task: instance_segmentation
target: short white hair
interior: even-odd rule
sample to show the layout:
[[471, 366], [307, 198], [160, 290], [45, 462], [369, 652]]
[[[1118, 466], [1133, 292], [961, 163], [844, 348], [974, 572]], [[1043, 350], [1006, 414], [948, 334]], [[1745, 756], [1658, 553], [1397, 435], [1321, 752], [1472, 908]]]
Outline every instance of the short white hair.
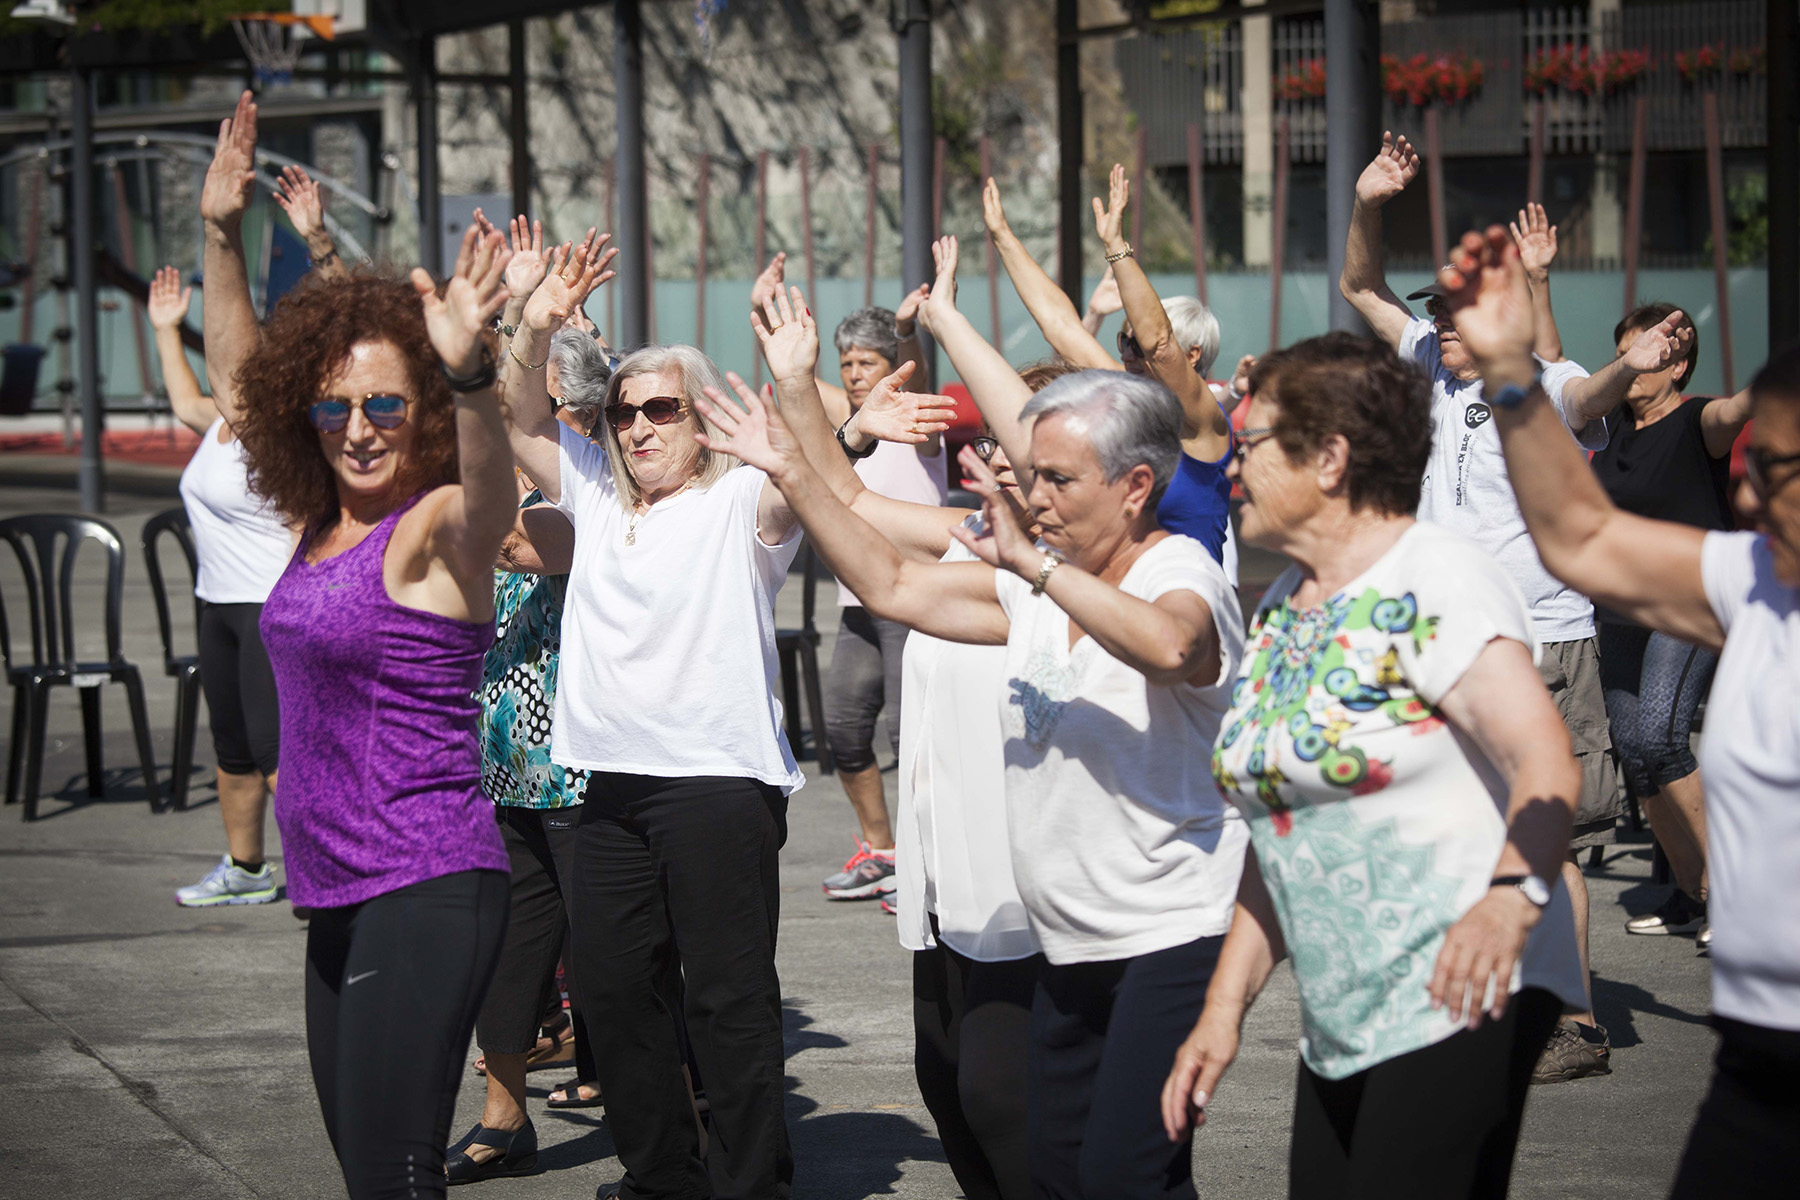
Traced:
[[1175, 342], [1185, 354], [1198, 347], [1201, 353], [1195, 368], [1202, 377], [1209, 375], [1220, 351], [1221, 333], [1219, 322], [1211, 310], [1196, 298], [1185, 296], [1177, 296], [1163, 300], [1164, 310], [1172, 328]]
[[1172, 392], [1155, 379], [1112, 370], [1088, 369], [1064, 375], [1043, 388], [1022, 408], [1020, 420], [1035, 422], [1057, 414], [1079, 421], [1109, 484], [1141, 464], [1152, 468], [1154, 479], [1151, 503], [1158, 501], [1174, 476], [1181, 452], [1182, 407]]

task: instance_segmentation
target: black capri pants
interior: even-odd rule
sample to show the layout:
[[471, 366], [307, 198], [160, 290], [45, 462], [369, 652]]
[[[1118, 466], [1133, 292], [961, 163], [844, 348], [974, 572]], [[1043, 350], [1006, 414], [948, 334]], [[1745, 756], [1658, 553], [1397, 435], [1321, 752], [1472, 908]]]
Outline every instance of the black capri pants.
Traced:
[[276, 774], [279, 749], [279, 712], [275, 681], [258, 626], [263, 605], [256, 603], [215, 604], [201, 601], [198, 631], [198, 655], [202, 689], [206, 698], [218, 769], [232, 775]]
[[1641, 798], [1653, 795], [1669, 784], [1699, 770], [1690, 745], [1691, 727], [1696, 710], [1708, 691], [1718, 659], [1716, 653], [1637, 625], [1603, 622], [1599, 627], [1600, 671], [1613, 742], [1633, 794]]
[[902, 652], [909, 630], [903, 624], [875, 617], [860, 605], [842, 607], [839, 629], [828, 671], [825, 720], [827, 740], [837, 767], [850, 773], [875, 767], [874, 738], [876, 724], [885, 704], [890, 750], [898, 752]]

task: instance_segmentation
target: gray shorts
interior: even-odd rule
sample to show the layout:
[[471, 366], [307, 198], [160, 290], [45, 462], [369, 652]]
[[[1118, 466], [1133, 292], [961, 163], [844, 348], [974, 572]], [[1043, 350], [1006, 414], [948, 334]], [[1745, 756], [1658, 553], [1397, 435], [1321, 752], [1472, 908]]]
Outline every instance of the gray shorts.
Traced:
[[1600, 673], [1597, 638], [1544, 644], [1539, 672], [1568, 728], [1573, 750], [1582, 773], [1582, 788], [1572, 828], [1570, 848], [1574, 850], [1616, 842], [1616, 823], [1624, 808], [1624, 794], [1613, 751]]

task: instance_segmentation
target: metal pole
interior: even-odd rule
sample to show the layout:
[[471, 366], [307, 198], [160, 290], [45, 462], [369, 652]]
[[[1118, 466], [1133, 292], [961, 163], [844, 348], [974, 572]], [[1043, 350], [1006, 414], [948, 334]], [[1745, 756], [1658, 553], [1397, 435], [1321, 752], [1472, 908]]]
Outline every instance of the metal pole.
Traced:
[[1192, 252], [1196, 294], [1203, 304], [1207, 303], [1207, 284], [1205, 258], [1205, 235], [1203, 153], [1200, 125], [1191, 121], [1187, 127], [1188, 174]]
[[1141, 245], [1143, 233], [1143, 216], [1147, 201], [1145, 186], [1148, 156], [1146, 127], [1140, 123], [1135, 131], [1133, 176], [1131, 186], [1131, 244], [1142, 252]]
[[418, 161], [420, 263], [433, 277], [442, 277], [444, 270], [442, 255], [443, 224], [438, 148], [438, 87], [434, 36], [425, 36], [417, 42], [414, 91], [417, 126]]
[[[609, 158], [603, 165], [603, 204], [602, 223], [610, 230], [617, 230], [615, 201], [616, 195], [616, 163]], [[610, 286], [604, 289], [606, 300], [606, 335], [613, 347], [619, 345], [617, 315], [617, 289]], [[613, 240], [614, 245], [619, 244], [616, 235]]]
[[1736, 392], [1732, 358], [1727, 233], [1727, 222], [1723, 183], [1721, 133], [1716, 91], [1709, 90], [1702, 95], [1706, 153], [1707, 176], [1717, 302], [1719, 309], [1719, 333], [1721, 365], [1724, 394], [1729, 395]]
[[865, 308], [873, 306], [878, 198], [878, 176], [880, 161], [880, 146], [872, 142], [867, 148], [867, 183], [865, 249]]
[[[1325, 30], [1327, 67], [1326, 144], [1328, 279], [1334, 282], [1342, 276], [1346, 241], [1353, 210], [1356, 180], [1380, 143], [1379, 16], [1377, 6], [1367, 0], [1325, 0]], [[1369, 329], [1336, 285], [1328, 287], [1330, 328], [1366, 335]], [[1277, 169], [1285, 167], [1284, 156]]]
[[643, 256], [649, 240], [644, 149], [643, 96], [643, 20], [640, 0], [618, 0], [615, 5], [614, 56], [617, 132], [617, 179], [619, 214], [619, 243], [625, 252], [618, 258], [618, 276], [614, 286], [619, 293], [621, 309], [621, 347], [635, 349], [645, 344], [648, 336], [648, 265]]
[[[754, 258], [759, 274], [767, 264], [766, 235], [767, 230], [766, 210], [768, 151], [758, 151], [756, 162], [755, 197]], [[753, 376], [753, 387], [760, 388], [762, 384], [763, 357], [759, 354], [752, 354]]]
[[1272, 228], [1272, 249], [1270, 269], [1270, 323], [1269, 350], [1280, 347], [1281, 305], [1287, 219], [1290, 143], [1289, 117], [1284, 113], [1279, 119], [1274, 167]]
[[[902, 181], [902, 294], [932, 281], [935, 273], [932, 254], [934, 181], [933, 176], [933, 109], [931, 91], [931, 0], [895, 0], [895, 19], [899, 41], [901, 171]], [[922, 378], [916, 382], [930, 388], [935, 357], [927, 336], [920, 332]]]
[[1528, 202], [1541, 205], [1545, 149], [1545, 112], [1544, 99], [1540, 96], [1532, 100], [1531, 127], [1528, 167], [1527, 192]]
[[529, 216], [532, 166], [529, 145], [528, 87], [526, 65], [527, 51], [525, 23], [521, 18], [508, 21], [509, 72], [510, 88], [509, 118], [512, 204], [514, 213]]
[[1079, 0], [1056, 0], [1057, 62], [1057, 109], [1059, 152], [1058, 183], [1058, 283], [1078, 309], [1083, 305], [1082, 239], [1083, 222], [1082, 172], [1083, 158], [1083, 120], [1079, 54]]
[[28, 270], [21, 284], [21, 305], [19, 331], [19, 342], [30, 344], [32, 340], [38, 274], [39, 242], [46, 176], [49, 159], [42, 159], [43, 168], [32, 168], [30, 197], [23, 256]]
[[[113, 184], [117, 229], [120, 240], [120, 262], [132, 275], [140, 274], [137, 251], [127, 204], [127, 194], [122, 174], [116, 159], [109, 159], [106, 165]], [[128, 299], [123, 311], [130, 322], [139, 369], [143, 397], [152, 397], [154, 382], [150, 361], [150, 350], [141, 313], [147, 318], [147, 304]]]
[[1430, 234], [1434, 266], [1440, 266], [1447, 262], [1447, 241], [1443, 186], [1443, 161], [1441, 144], [1439, 110], [1434, 103], [1426, 109], [1424, 117]]
[[798, 160], [800, 179], [800, 201], [803, 248], [807, 260], [806, 277], [806, 299], [808, 304], [817, 302], [814, 240], [810, 188], [811, 184], [810, 153], [808, 147], [802, 146], [798, 152]]
[[1642, 215], [1647, 159], [1648, 98], [1640, 94], [1634, 102], [1633, 138], [1628, 181], [1627, 214], [1624, 251], [1624, 289], [1623, 312], [1628, 312], [1636, 306], [1637, 278], [1641, 248]]
[[947, 155], [947, 140], [939, 136], [934, 142], [933, 150], [932, 195], [932, 232], [934, 240], [942, 234], [942, 216], [945, 182], [945, 162]]
[[1794, 0], [1767, 0], [1766, 32], [1768, 228], [1768, 345], [1772, 353], [1800, 339], [1800, 49]]
[[[991, 235], [984, 235], [985, 261], [989, 301], [992, 343], [997, 349], [1003, 345], [1003, 336], [998, 278], [999, 271], [996, 248]], [[988, 135], [982, 135], [979, 144], [980, 169], [983, 181], [992, 176], [992, 143]]]
[[699, 156], [696, 205], [698, 222], [698, 232], [696, 258], [696, 328], [694, 345], [701, 350], [705, 349], [706, 301], [711, 159], [707, 152]]
[[82, 419], [82, 435], [78, 476], [80, 504], [84, 512], [104, 511], [104, 468], [102, 450], [104, 435], [104, 412], [98, 375], [98, 341], [93, 140], [93, 99], [91, 75], [84, 67], [72, 67], [71, 117], [72, 230], [71, 242], [77, 303], [77, 381]]

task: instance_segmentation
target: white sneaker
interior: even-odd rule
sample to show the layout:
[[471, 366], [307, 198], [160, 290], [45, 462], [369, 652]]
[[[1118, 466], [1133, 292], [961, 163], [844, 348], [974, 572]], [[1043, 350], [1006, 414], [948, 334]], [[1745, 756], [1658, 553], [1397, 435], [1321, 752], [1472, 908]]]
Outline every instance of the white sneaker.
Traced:
[[199, 883], [177, 889], [176, 896], [177, 905], [188, 907], [268, 903], [276, 899], [277, 891], [271, 866], [265, 862], [257, 872], [248, 872], [236, 866], [228, 853], [207, 874]]

